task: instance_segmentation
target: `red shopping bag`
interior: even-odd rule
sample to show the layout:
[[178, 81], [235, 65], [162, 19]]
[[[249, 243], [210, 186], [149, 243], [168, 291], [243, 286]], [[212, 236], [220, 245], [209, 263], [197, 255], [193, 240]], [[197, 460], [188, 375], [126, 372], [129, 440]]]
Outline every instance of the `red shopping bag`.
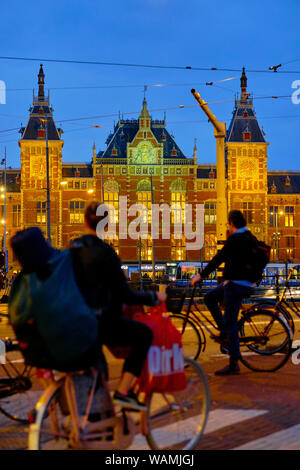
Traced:
[[172, 392], [184, 390], [186, 387], [186, 379], [185, 375], [181, 334], [172, 323], [168, 316], [164, 315], [166, 308], [165, 303], [158, 306], [152, 307], [147, 315], [139, 315], [135, 318], [141, 322], [146, 324], [151, 328], [153, 335], [152, 344], [148, 352], [147, 359], [145, 362], [139, 384], [139, 390], [143, 392]]

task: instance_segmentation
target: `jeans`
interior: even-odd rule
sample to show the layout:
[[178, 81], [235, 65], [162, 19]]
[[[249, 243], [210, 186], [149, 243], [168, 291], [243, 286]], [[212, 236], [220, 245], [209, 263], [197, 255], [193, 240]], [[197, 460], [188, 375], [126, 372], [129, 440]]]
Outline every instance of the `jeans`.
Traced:
[[[237, 319], [243, 298], [249, 297], [252, 289], [251, 288], [239, 285], [231, 281], [230, 281], [225, 285], [221, 284], [207, 293], [204, 298], [204, 302], [211, 313], [220, 331], [226, 333], [229, 345], [229, 351], [230, 359], [233, 361], [239, 360], [241, 356], [240, 352], [240, 348], [238, 327], [238, 323]], [[219, 305], [224, 304], [224, 317], [222, 314]]]

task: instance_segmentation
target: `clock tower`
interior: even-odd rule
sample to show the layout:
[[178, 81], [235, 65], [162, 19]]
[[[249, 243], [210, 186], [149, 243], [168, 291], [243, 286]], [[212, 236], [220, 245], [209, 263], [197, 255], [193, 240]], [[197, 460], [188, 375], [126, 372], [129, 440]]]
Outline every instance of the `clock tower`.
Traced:
[[[33, 104], [30, 108], [30, 114], [26, 126], [20, 129], [21, 137], [19, 141], [19, 145], [21, 150], [21, 227], [25, 228], [38, 225], [46, 235], [46, 216], [47, 198], [46, 194], [47, 182], [47, 174], [46, 153], [48, 145], [49, 165], [50, 205], [51, 238], [53, 246], [62, 247], [62, 187], [60, 183], [62, 179], [62, 149], [64, 142], [61, 138], [62, 129], [56, 126], [53, 115], [53, 109], [50, 105], [49, 96], [45, 95], [44, 87], [45, 81], [45, 76], [42, 64], [41, 63], [38, 75], [38, 95], [33, 97]], [[46, 140], [46, 125], [48, 138]]]
[[227, 132], [226, 143], [227, 180], [228, 210], [237, 209], [242, 211], [246, 217], [248, 227], [259, 239], [263, 240], [267, 239], [267, 151], [268, 144], [265, 140], [264, 133], [258, 123], [253, 106], [253, 100], [251, 95], [247, 91], [247, 79], [244, 67], [240, 81], [241, 87], [241, 93], [240, 98], [235, 100], [235, 107], [230, 125]]

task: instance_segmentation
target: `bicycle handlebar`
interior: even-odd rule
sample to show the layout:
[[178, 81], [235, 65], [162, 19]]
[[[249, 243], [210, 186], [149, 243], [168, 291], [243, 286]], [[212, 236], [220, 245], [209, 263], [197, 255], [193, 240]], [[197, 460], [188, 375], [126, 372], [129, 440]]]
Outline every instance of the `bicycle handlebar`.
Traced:
[[[179, 313], [180, 313], [184, 304], [189, 287], [193, 284], [189, 283], [185, 288], [181, 297], [179, 307], [178, 309]], [[199, 281], [199, 282], [192, 286], [192, 290], [190, 299], [189, 304], [188, 310], [189, 310], [193, 301], [195, 295], [196, 285], [197, 284], [199, 284], [200, 288], [202, 285], [202, 280]]]

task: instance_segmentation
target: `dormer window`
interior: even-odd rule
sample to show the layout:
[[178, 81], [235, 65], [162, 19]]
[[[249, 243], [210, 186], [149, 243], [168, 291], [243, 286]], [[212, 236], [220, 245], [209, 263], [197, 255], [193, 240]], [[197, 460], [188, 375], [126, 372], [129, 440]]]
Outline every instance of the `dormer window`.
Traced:
[[215, 178], [215, 174], [213, 170], [210, 170], [209, 174], [209, 178], [212, 178], [210, 179]]
[[247, 131], [245, 132], [243, 132], [243, 139], [246, 143], [247, 142], [251, 141], [251, 132]]
[[115, 149], [112, 149], [111, 154], [113, 156], [117, 156], [117, 149], [113, 148]]
[[246, 118], [249, 116], [247, 111], [244, 111], [243, 113], [243, 117]]
[[290, 186], [291, 185], [290, 178], [291, 177], [287, 176], [285, 181], [285, 185], [288, 186]]
[[277, 193], [277, 188], [274, 182], [273, 181], [272, 187], [271, 185], [270, 191], [272, 194]]
[[80, 177], [80, 173], [78, 169], [76, 169], [75, 173], [75, 177]]
[[42, 115], [44, 114], [44, 111], [42, 107], [40, 107], [39, 110], [39, 114]]
[[177, 156], [177, 150], [176, 149], [172, 149], [171, 154], [171, 156]]
[[42, 138], [41, 139], [45, 138], [45, 129], [38, 129], [38, 138]]
[[163, 133], [161, 137], [162, 141], [166, 141], [166, 135]]

